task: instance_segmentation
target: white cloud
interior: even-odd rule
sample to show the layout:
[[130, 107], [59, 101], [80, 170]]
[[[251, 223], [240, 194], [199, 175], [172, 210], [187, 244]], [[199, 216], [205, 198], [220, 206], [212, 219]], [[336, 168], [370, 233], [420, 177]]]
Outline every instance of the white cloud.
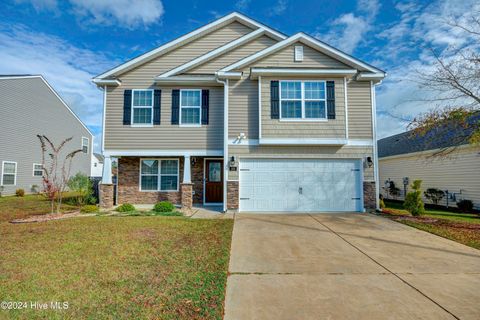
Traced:
[[365, 40], [365, 35], [372, 30], [374, 22], [380, 8], [379, 0], [359, 0], [357, 3], [357, 12], [346, 13], [335, 19], [330, 24], [330, 29], [326, 34], [321, 32], [316, 32], [314, 36], [348, 53], [353, 53], [358, 46]]
[[275, 15], [280, 15], [284, 13], [286, 11], [287, 7], [287, 0], [278, 0], [277, 2], [272, 9], [272, 14]]
[[85, 17], [89, 22], [97, 24], [106, 24], [110, 25], [117, 24], [129, 28], [133, 28], [141, 25], [146, 26], [153, 23], [158, 22], [164, 13], [164, 8], [161, 0], [117, 0], [113, 1], [105, 0], [70, 0], [74, 8], [74, 12], [78, 15]]
[[236, 9], [243, 11], [247, 10], [250, 4], [251, 0], [238, 0], [235, 5]]
[[117, 62], [100, 53], [95, 53], [89, 50], [78, 48], [57, 37], [33, 31], [22, 26], [13, 27], [0, 23], [0, 70], [5, 74], [42, 74], [73, 110], [95, 134], [95, 147], [98, 151], [101, 140], [102, 110], [102, 94], [91, 81], [92, 77], [98, 73], [109, 68]]
[[[117, 0], [113, 1], [109, 0], [69, 0], [74, 14], [84, 22], [95, 24], [114, 25], [131, 29], [140, 26], [147, 26], [154, 23], [159, 22], [164, 13], [164, 7], [161, 0]], [[17, 3], [30, 2], [37, 11], [44, 10], [56, 11], [59, 3], [58, 0], [16, 0]]]

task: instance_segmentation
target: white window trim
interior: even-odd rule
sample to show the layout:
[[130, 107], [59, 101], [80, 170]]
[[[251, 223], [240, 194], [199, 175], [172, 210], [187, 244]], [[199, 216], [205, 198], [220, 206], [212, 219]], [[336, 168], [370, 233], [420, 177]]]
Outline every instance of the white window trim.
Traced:
[[[33, 177], [41, 177], [43, 176], [43, 165], [40, 163], [33, 163], [33, 171], [32, 173]], [[35, 171], [41, 171], [42, 171], [42, 174], [40, 176], [36, 175], [35, 176]], [[42, 167], [42, 169], [40, 170], [36, 170], [35, 167], [36, 165], [37, 167], [37, 165]]]
[[[87, 137], [82, 136], [81, 141], [81, 145], [82, 153], [88, 154], [90, 150], [90, 139]], [[87, 146], [86, 144], [87, 150], [87, 152], [83, 152], [83, 147], [85, 146], [84, 143], [84, 139], [88, 140], [87, 141]]]
[[[179, 108], [179, 126], [182, 127], [201, 127], [202, 125], [202, 90], [200, 89], [180, 89]], [[199, 110], [199, 123], [197, 124], [183, 124], [182, 121], [182, 108], [198, 108]], [[198, 106], [182, 106], [182, 92], [184, 91], [196, 91], [200, 92], [200, 97], [199, 102], [200, 100], [200, 105]]]
[[[279, 120], [283, 122], [328, 122], [327, 113], [327, 95], [326, 80], [279, 80], [279, 112], [280, 116]], [[305, 118], [305, 101], [325, 101], [325, 118]], [[282, 99], [281, 91], [282, 89], [282, 82], [301, 82], [301, 99]], [[282, 101], [301, 101], [301, 118], [282, 118]], [[325, 97], [324, 99], [305, 99], [305, 82], [316, 82], [323, 83], [324, 87]]]
[[[131, 127], [153, 127], [153, 114], [154, 112], [153, 108], [154, 104], [154, 90], [152, 89], [132, 89], [131, 106]], [[151, 92], [152, 96], [151, 102], [151, 106], [134, 106], [134, 98], [135, 92], [145, 92], [143, 91], [147, 91]], [[145, 108], [150, 108], [151, 110], [151, 116], [150, 123], [134, 123], [134, 109], [143, 109]]]
[[[179, 185], [180, 159], [178, 158], [140, 158], [139, 169], [139, 191], [142, 192], [159, 192], [164, 193], [175, 192], [179, 192]], [[165, 161], [163, 160], [173, 160], [177, 161], [177, 189], [175, 190], [160, 190], [161, 186], [161, 176], [174, 176], [174, 174], [161, 174], [161, 161]], [[142, 186], [141, 182], [142, 174], [141, 170], [142, 168], [142, 161], [144, 161], [145, 160], [155, 160], [159, 161], [157, 174], [143, 174], [146, 176], [157, 176], [157, 190], [142, 190]]]
[[[9, 186], [16, 186], [17, 170], [17, 162], [11, 161], [2, 161], [2, 167], [0, 179], [0, 185], [3, 186], [4, 186], [3, 180], [4, 174], [4, 167], [6, 163], [11, 164], [15, 164], [14, 180], [14, 184], [12, 185], [6, 185]], [[10, 175], [11, 175], [11, 173], [7, 173]]]

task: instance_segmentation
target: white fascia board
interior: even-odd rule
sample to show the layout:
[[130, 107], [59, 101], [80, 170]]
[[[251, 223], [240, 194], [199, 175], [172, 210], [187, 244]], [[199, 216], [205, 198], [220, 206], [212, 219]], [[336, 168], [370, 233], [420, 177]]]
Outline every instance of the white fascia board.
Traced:
[[197, 29], [148, 52], [137, 57], [112, 69], [95, 77], [94, 79], [102, 79], [113, 75], [128, 68], [133, 65], [151, 57], [192, 38], [222, 24], [226, 24], [232, 21], [238, 21], [252, 27], [262, 28], [266, 30], [274, 36], [280, 39], [285, 39], [286, 36], [268, 27], [245, 16], [237, 12], [233, 12], [204, 26]]
[[280, 42], [241, 60], [233, 64], [222, 69], [221, 71], [229, 71], [243, 67], [261, 58], [277, 51], [297, 41], [300, 41], [314, 48], [319, 51], [357, 68], [363, 68], [371, 72], [384, 74], [384, 72], [367, 64], [344, 53], [318, 40], [303, 33], [298, 33]]
[[324, 138], [326, 139], [318, 138], [320, 139], [314, 138], [262, 138], [258, 140], [260, 145], [336, 145], [340, 146], [348, 144], [348, 139], [334, 139]]
[[120, 86], [121, 84], [122, 83], [118, 80], [114, 79], [92, 79], [92, 82], [99, 86], [106, 86], [104, 85], [111, 86]]
[[265, 34], [267, 31], [262, 28], [258, 29], [223, 46], [211, 51], [204, 55], [198, 57], [188, 62], [173, 69], [158, 76], [157, 78], [168, 77], [184, 72], [202, 64], [209, 61], [214, 58], [224, 53], [234, 49], [245, 43], [255, 39]]
[[252, 78], [254, 79], [259, 76], [303, 76], [301, 75], [310, 76], [343, 76], [341, 77], [349, 76], [353, 76], [357, 73], [357, 69], [318, 69], [282, 68], [252, 68], [251, 73]]
[[152, 157], [159, 156], [157, 157], [170, 156], [223, 156], [223, 150], [206, 150], [202, 149], [194, 150], [196, 149], [190, 150], [179, 149], [177, 150], [120, 150], [115, 150], [105, 150], [103, 153], [104, 157], [112, 157], [131, 156], [148, 157]]
[[242, 72], [229, 72], [219, 71], [215, 73], [218, 78], [225, 79], [240, 79], [242, 75]]

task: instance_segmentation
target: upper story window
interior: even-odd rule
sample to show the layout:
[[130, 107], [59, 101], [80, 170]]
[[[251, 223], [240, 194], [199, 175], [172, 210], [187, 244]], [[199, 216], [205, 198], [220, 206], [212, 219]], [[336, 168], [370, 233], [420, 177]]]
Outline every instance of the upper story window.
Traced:
[[88, 153], [89, 145], [89, 139], [85, 137], [82, 137], [82, 152], [84, 153]]
[[184, 125], [201, 126], [201, 89], [184, 89], [180, 91], [180, 124]]
[[326, 85], [325, 81], [295, 81], [280, 81], [280, 119], [287, 119], [314, 120], [323, 120], [327, 118], [326, 97]]
[[33, 176], [42, 177], [43, 175], [43, 166], [42, 164], [38, 164], [34, 163], [33, 166]]
[[153, 117], [153, 90], [146, 89], [144, 90], [132, 90], [132, 119], [131, 123], [133, 124], [148, 125], [152, 125]]
[[3, 161], [2, 164], [2, 172], [1, 181], [0, 185], [16, 185], [17, 164], [16, 162], [7, 161]]

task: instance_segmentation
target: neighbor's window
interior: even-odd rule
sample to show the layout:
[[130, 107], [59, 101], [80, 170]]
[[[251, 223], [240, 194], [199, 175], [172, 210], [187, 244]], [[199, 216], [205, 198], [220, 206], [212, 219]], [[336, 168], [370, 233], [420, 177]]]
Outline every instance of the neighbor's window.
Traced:
[[33, 164], [33, 176], [42, 177], [43, 175], [43, 165], [41, 164]]
[[89, 143], [89, 139], [85, 137], [82, 137], [82, 152], [84, 153], [88, 153]]
[[153, 90], [133, 90], [132, 93], [132, 124], [152, 124], [153, 116]]
[[201, 90], [197, 89], [188, 89], [186, 90], [181, 90], [180, 99], [180, 124], [191, 125], [201, 125]]
[[3, 161], [2, 164], [2, 170], [1, 185], [16, 185], [17, 162]]
[[280, 93], [281, 115], [281, 119], [326, 119], [326, 85], [325, 81], [280, 81]]
[[179, 169], [179, 163], [178, 159], [145, 159], [141, 161], [141, 191], [178, 191]]

